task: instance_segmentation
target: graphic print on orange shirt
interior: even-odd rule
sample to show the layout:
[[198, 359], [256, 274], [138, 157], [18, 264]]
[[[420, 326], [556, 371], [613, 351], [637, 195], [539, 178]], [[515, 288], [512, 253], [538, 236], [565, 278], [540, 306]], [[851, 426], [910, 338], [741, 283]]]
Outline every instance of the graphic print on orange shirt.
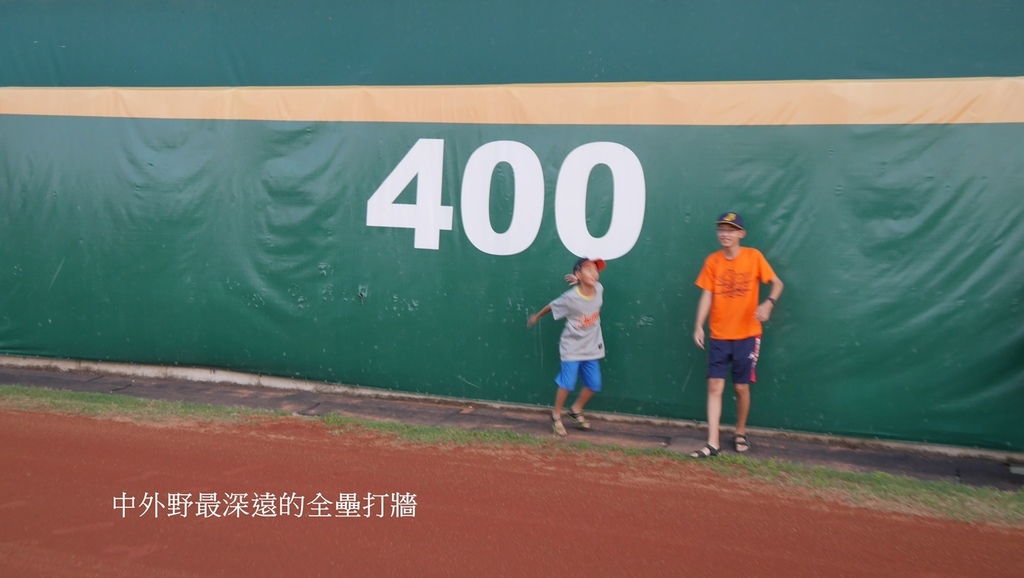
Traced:
[[732, 299], [745, 297], [751, 290], [751, 285], [750, 275], [743, 273], [739, 273], [731, 269], [726, 271], [715, 279], [719, 289], [714, 293], [718, 296]]

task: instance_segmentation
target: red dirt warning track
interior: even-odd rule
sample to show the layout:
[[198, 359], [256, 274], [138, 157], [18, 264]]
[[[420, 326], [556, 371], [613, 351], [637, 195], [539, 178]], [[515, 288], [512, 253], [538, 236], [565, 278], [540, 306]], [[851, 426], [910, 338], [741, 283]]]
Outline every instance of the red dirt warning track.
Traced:
[[[28, 412], [0, 411], [0, 572], [2, 576], [646, 576], [988, 576], [1024, 576], [1024, 530], [874, 512], [721, 477], [697, 465], [547, 449], [418, 446], [398, 443], [383, 435], [364, 431], [333, 434], [318, 422], [291, 418], [239, 424], [145, 424]], [[192, 504], [184, 504], [181, 516], [168, 516], [166, 509], [141, 515], [145, 496], [191, 493]], [[367, 494], [386, 495], [387, 505], [371, 504], [370, 517], [339, 518], [338, 504], [353, 492], [362, 508]], [[200, 516], [200, 492], [221, 502], [217, 517]], [[295, 500], [287, 515], [281, 509], [281, 495], [305, 499], [301, 517]], [[135, 498], [135, 509], [114, 510], [114, 497]], [[225, 518], [230, 501], [246, 504]], [[229, 496], [245, 493], [247, 503]], [[317, 511], [317, 493], [325, 504]]]

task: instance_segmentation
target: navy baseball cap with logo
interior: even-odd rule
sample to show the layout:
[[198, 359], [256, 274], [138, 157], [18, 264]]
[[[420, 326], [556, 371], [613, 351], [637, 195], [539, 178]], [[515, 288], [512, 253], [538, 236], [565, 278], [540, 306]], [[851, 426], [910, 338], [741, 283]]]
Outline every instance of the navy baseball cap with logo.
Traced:
[[586, 263], [590, 262], [594, 263], [598, 271], [603, 271], [605, 268], [605, 261], [602, 259], [592, 259], [584, 257], [578, 259], [574, 266], [573, 271], [574, 273], [579, 271]]
[[744, 229], [743, 218], [738, 213], [732, 212], [727, 212], [720, 215], [717, 220], [717, 225], [724, 225], [722, 224], [731, 225], [742, 230]]

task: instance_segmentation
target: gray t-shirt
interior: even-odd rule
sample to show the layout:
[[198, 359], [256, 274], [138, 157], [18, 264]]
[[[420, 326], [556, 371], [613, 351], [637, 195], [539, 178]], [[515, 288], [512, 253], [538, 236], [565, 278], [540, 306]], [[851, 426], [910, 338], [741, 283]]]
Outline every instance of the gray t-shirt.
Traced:
[[600, 321], [600, 311], [603, 301], [603, 286], [598, 282], [595, 295], [588, 298], [581, 295], [577, 287], [573, 287], [552, 302], [550, 306], [554, 319], [567, 318], [560, 340], [560, 355], [562, 361], [581, 361], [605, 358], [605, 351]]

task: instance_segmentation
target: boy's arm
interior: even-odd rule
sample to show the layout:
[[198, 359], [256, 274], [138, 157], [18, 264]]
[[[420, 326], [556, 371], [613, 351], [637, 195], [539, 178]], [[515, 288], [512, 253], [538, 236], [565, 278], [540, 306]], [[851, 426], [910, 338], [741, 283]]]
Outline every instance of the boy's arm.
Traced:
[[529, 317], [527, 324], [528, 328], [534, 325], [545, 315], [551, 311], [550, 303], [549, 305], [547, 305], [537, 313]]
[[693, 338], [697, 346], [704, 350], [705, 333], [704, 330], [704, 325], [707, 320], [710, 311], [712, 299], [712, 293], [707, 290], [702, 290], [697, 309]]
[[760, 322], [765, 322], [769, 320], [774, 307], [784, 288], [784, 284], [777, 275], [770, 280], [771, 288], [768, 299], [761, 303], [757, 308], [755, 312], [755, 318]]

